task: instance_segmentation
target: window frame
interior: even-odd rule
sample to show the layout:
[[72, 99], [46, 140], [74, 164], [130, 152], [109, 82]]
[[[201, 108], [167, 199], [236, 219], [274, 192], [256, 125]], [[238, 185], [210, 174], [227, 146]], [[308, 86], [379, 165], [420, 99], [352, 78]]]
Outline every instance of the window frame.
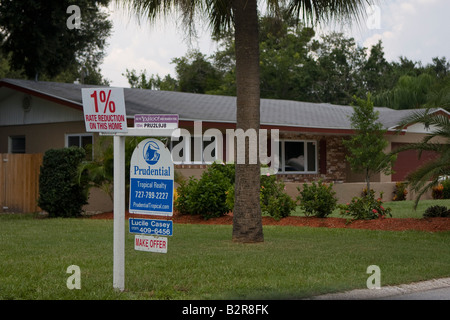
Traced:
[[[10, 135], [12, 136], [8, 136], [8, 153], [15, 154], [25, 154], [26, 152], [26, 136], [24, 135]], [[14, 149], [14, 145], [13, 140], [16, 139], [23, 139], [23, 142], [24, 148], [19, 150], [18, 149]]]
[[[280, 139], [279, 141], [281, 149], [279, 170], [278, 173], [281, 174], [318, 174], [319, 170], [318, 165], [318, 140], [312, 140], [308, 139], [304, 140], [300, 139]], [[285, 152], [285, 142], [292, 142], [303, 143], [304, 164], [305, 170], [303, 171], [286, 171], [285, 168], [286, 155]], [[314, 162], [315, 170], [313, 171], [309, 170], [308, 159], [309, 154], [308, 153], [308, 143], [312, 143], [315, 147], [314, 158]]]
[[[81, 146], [82, 138], [83, 137], [91, 137], [92, 141], [91, 146], [92, 144], [91, 153], [91, 157], [86, 156], [87, 159], [94, 159], [94, 147], [93, 149], [94, 141], [94, 135], [91, 133], [66, 133], [65, 136], [65, 147], [69, 147], [69, 138], [72, 137], [78, 137], [79, 139], [78, 143], [78, 147], [83, 148], [82, 144]], [[87, 151], [86, 148], [85, 151]]]

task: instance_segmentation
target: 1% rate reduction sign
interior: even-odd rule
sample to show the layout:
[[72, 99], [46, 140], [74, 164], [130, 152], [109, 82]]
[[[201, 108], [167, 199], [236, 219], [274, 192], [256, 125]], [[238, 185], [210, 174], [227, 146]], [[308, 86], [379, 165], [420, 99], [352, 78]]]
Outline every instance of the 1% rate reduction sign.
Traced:
[[101, 133], [127, 132], [127, 126], [125, 106], [124, 93], [123, 88], [102, 88], [82, 88], [82, 96], [84, 116], [85, 124], [87, 132], [103, 132]]

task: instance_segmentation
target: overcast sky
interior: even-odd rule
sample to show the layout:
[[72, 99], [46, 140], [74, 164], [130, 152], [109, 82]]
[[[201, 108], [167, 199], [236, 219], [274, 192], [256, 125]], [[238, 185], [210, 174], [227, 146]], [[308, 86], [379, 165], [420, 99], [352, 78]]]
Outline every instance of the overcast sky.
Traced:
[[[341, 26], [336, 23], [324, 27], [325, 30], [333, 30], [343, 32], [355, 39], [360, 46], [369, 47], [382, 39], [386, 59], [390, 61], [398, 61], [399, 56], [404, 56], [414, 61], [420, 61], [425, 64], [430, 63], [432, 58], [437, 56], [450, 58], [450, 0], [381, 0], [377, 6], [372, 8], [367, 8], [367, 17], [363, 18], [358, 25], [348, 26]], [[135, 18], [112, 5], [110, 9], [113, 25], [113, 33], [108, 42], [107, 54], [101, 67], [103, 76], [110, 81], [112, 86], [129, 87], [126, 77], [122, 75], [128, 69], [134, 69], [138, 72], [145, 69], [148, 75], [155, 74], [162, 76], [169, 74], [175, 76], [174, 65], [170, 63], [173, 58], [183, 56], [190, 47], [198, 48], [202, 53], [209, 55], [216, 50], [216, 46], [210, 39], [210, 31], [203, 25], [198, 23], [197, 28], [199, 39], [188, 42], [183, 27], [179, 25], [170, 17], [153, 25], [148, 24], [145, 20], [139, 24]]]

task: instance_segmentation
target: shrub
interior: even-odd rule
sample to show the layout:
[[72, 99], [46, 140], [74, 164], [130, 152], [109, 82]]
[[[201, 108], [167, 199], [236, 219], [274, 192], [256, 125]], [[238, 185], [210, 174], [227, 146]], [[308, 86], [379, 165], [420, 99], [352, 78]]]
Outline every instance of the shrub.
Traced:
[[230, 182], [222, 171], [214, 170], [208, 170], [203, 173], [195, 188], [194, 189], [192, 206], [194, 211], [201, 215], [206, 219], [214, 217], [218, 217], [223, 215], [230, 211], [230, 210], [226, 203], [226, 192], [232, 184]]
[[[277, 220], [289, 216], [291, 212], [295, 209], [295, 201], [290, 196], [285, 193], [285, 186], [282, 181], [278, 181], [275, 175], [263, 175], [261, 177], [260, 200], [261, 210], [263, 214], [267, 214]], [[227, 192], [226, 202], [231, 211], [234, 207], [234, 198], [235, 194], [234, 185], [231, 185]]]
[[450, 179], [446, 179], [442, 181], [441, 180], [441, 184], [443, 188], [442, 191], [442, 195], [443, 199], [450, 199]]
[[406, 200], [406, 196], [408, 192], [406, 186], [407, 188], [407, 184], [402, 182], [397, 182], [395, 186], [394, 191], [393, 201], [401, 201]]
[[369, 193], [362, 197], [354, 197], [351, 202], [344, 205], [337, 205], [340, 210], [340, 214], [345, 215], [353, 216], [353, 220], [368, 220], [372, 219], [383, 218], [387, 215], [392, 216], [391, 212], [391, 208], [383, 208], [382, 198], [375, 199], [375, 193], [372, 189]]
[[444, 206], [434, 205], [436, 206], [432, 206], [426, 209], [423, 215], [423, 217], [427, 218], [438, 217], [450, 217], [450, 209], [446, 209], [448, 208]]
[[283, 192], [277, 195], [279, 196], [271, 196], [268, 200], [267, 205], [262, 205], [261, 209], [263, 213], [267, 213], [276, 220], [280, 220], [282, 218], [288, 217], [295, 208], [295, 201], [287, 194]]
[[174, 200], [174, 206], [178, 211], [179, 213], [184, 214], [195, 214], [192, 203], [196, 199], [192, 199], [193, 195], [194, 195], [195, 189], [199, 181], [193, 177], [191, 177], [187, 180], [183, 180], [179, 182], [179, 186], [177, 189], [177, 196]]
[[54, 149], [49, 150], [44, 154], [43, 163], [40, 169], [39, 186], [39, 195], [38, 204], [40, 208], [48, 212], [50, 217], [76, 217], [81, 215], [83, 205], [87, 204], [88, 195], [87, 180], [83, 179], [78, 180], [78, 167], [82, 162], [85, 157], [85, 153], [84, 149], [76, 147], [70, 147], [72, 148]]
[[433, 187], [432, 188], [432, 198], [435, 199], [443, 199], [443, 192], [444, 186], [441, 184], [438, 185]]
[[337, 203], [337, 199], [333, 190], [333, 184], [331, 183], [328, 185], [324, 183], [320, 180], [317, 184], [313, 182], [309, 185], [305, 183], [302, 191], [298, 186], [299, 195], [297, 198], [300, 208], [304, 211], [306, 216], [313, 215], [320, 218], [324, 218], [333, 212], [336, 207]]
[[234, 165], [226, 165], [214, 163], [204, 172], [199, 180], [191, 177], [186, 181], [181, 181], [180, 185], [177, 189], [177, 197], [174, 203], [175, 208], [182, 214], [200, 214], [206, 219], [223, 215], [227, 213], [230, 209], [226, 202], [227, 196], [227, 192], [234, 181]]
[[276, 220], [289, 216], [294, 209], [295, 211], [295, 202], [289, 195], [285, 193], [285, 184], [281, 181], [277, 180], [276, 175], [261, 175], [261, 181], [260, 198], [261, 210], [262, 212], [271, 216]]

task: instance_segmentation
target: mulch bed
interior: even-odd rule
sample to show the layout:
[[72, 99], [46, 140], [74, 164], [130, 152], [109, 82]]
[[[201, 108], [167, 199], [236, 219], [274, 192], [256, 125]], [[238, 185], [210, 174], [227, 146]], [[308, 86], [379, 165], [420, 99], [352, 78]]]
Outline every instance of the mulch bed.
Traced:
[[[277, 221], [270, 217], [263, 217], [263, 225], [293, 226], [314, 227], [337, 228], [362, 229], [395, 231], [414, 230], [433, 232], [450, 231], [450, 218], [424, 218], [420, 219], [408, 218], [389, 218], [370, 220], [360, 220], [349, 222], [344, 218], [338, 218], [330, 217], [326, 218], [306, 217], [290, 216]], [[130, 214], [126, 211], [126, 219], [132, 217], [136, 218], [163, 219], [173, 220], [174, 223], [190, 224], [223, 225], [231, 225], [233, 218], [232, 213], [223, 216], [218, 218], [213, 218], [206, 220], [199, 215], [183, 215], [175, 213], [172, 217], [165, 217], [144, 215]], [[113, 219], [113, 212], [96, 214], [90, 217], [92, 219]]]

